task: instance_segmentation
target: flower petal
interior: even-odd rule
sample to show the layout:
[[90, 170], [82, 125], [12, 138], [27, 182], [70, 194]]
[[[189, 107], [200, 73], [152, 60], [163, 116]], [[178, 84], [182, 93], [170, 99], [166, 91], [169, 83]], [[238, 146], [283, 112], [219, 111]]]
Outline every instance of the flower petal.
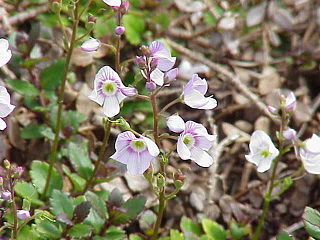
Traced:
[[182, 135], [180, 135], [178, 139], [177, 145], [177, 149], [178, 155], [179, 155], [181, 159], [185, 160], [190, 159], [191, 155], [191, 153], [187, 146], [183, 143], [182, 139]]
[[192, 90], [187, 93], [189, 94], [184, 94], [184, 101], [186, 104], [187, 105], [192, 108], [200, 109], [201, 106], [205, 106], [208, 102], [209, 100], [202, 95], [199, 91], [195, 90]]
[[5, 117], [13, 111], [15, 107], [14, 105], [10, 104], [10, 96], [6, 88], [2, 86], [0, 86], [0, 118]]
[[151, 156], [155, 157], [159, 155], [160, 152], [158, 146], [150, 139], [146, 137], [141, 136], [143, 137], [142, 138], [146, 144], [147, 146], [148, 152], [149, 152]]
[[118, 87], [124, 87], [121, 80], [119, 76], [112, 68], [108, 66], [103, 66], [98, 72], [95, 77], [94, 83], [95, 87], [95, 89], [96, 91], [98, 87], [101, 82], [105, 82], [106, 80], [110, 80], [115, 82], [119, 84], [120, 86]]
[[183, 119], [177, 114], [170, 116], [167, 120], [167, 125], [169, 129], [173, 132], [178, 133], [180, 133], [185, 130], [185, 124]]
[[132, 154], [128, 160], [127, 165], [128, 173], [132, 175], [139, 175], [144, 173], [146, 169], [148, 169], [150, 165], [151, 161], [154, 157], [149, 154], [148, 151], [143, 151], [145, 152]]
[[126, 132], [121, 133], [118, 135], [116, 140], [115, 147], [116, 151], [120, 150], [126, 147], [130, 144], [130, 141], [137, 139], [133, 133], [129, 131], [124, 131]]
[[0, 41], [0, 67], [1, 67], [8, 63], [12, 56], [12, 53], [10, 49], [9, 51], [9, 42], [5, 39], [1, 38]]
[[109, 96], [107, 97], [106, 97], [104, 102], [103, 105], [103, 110], [104, 114], [108, 117], [113, 117], [119, 113], [120, 112], [120, 108], [118, 100], [116, 96]]
[[120, 7], [121, 5], [121, 0], [103, 0], [103, 2], [112, 7]]
[[134, 96], [137, 94], [137, 90], [135, 88], [131, 87], [121, 87], [120, 90], [124, 95], [129, 97]]
[[199, 108], [197, 109], [213, 109], [217, 107], [217, 100], [211, 97], [207, 97], [206, 100], [208, 101], [205, 105], [197, 107]]
[[193, 148], [191, 151], [191, 160], [192, 160], [198, 164], [199, 166], [204, 167], [208, 167], [212, 165], [213, 163], [213, 158], [205, 151], [201, 149], [197, 148]]
[[174, 65], [176, 61], [176, 57], [170, 57], [168, 58], [160, 58], [158, 59], [158, 63], [157, 68], [158, 68], [162, 71], [169, 71]]
[[99, 104], [101, 106], [102, 106], [104, 101], [104, 97], [98, 94], [97, 93], [94, 89], [88, 97], [90, 97], [88, 98], [95, 102]]
[[162, 86], [164, 83], [164, 73], [162, 72], [157, 68], [153, 70], [150, 75], [151, 80], [157, 84], [157, 85]]
[[90, 52], [97, 51], [99, 49], [100, 45], [100, 41], [96, 39], [92, 38], [89, 39], [82, 43], [81, 47], [80, 47], [83, 51]]
[[179, 70], [178, 68], [173, 68], [175, 69], [172, 69], [165, 74], [165, 76], [168, 80], [168, 82], [174, 81], [176, 78], [178, 74]]
[[4, 130], [7, 126], [5, 121], [0, 118], [0, 130]]

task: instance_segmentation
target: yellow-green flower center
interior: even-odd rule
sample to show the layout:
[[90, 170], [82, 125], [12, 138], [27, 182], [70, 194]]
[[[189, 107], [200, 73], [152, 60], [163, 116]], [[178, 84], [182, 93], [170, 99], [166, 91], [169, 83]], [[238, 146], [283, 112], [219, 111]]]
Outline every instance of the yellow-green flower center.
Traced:
[[191, 147], [194, 143], [194, 138], [192, 134], [187, 134], [183, 136], [182, 140], [184, 144], [188, 147]]
[[115, 83], [112, 81], [106, 81], [103, 85], [102, 87], [103, 91], [106, 95], [112, 95], [117, 91], [117, 87], [116, 83]]
[[131, 141], [130, 145], [135, 151], [140, 152], [144, 150], [145, 150], [146, 146], [146, 145], [143, 141], [139, 140], [134, 140], [132, 141]]
[[260, 155], [265, 158], [267, 158], [269, 155], [270, 154], [268, 150], [265, 149], [260, 151]]

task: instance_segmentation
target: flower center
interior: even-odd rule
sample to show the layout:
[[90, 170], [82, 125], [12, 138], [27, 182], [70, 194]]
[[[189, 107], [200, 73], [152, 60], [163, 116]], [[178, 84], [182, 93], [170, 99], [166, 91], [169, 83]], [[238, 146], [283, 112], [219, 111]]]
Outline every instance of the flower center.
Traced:
[[260, 151], [260, 155], [264, 158], [267, 158], [269, 155], [270, 154], [268, 150], [265, 149]]
[[187, 134], [183, 136], [182, 140], [183, 142], [188, 148], [193, 146], [195, 141], [194, 136], [191, 134]]
[[146, 145], [143, 141], [139, 140], [132, 140], [130, 144], [131, 148], [138, 152], [140, 152], [146, 149]]
[[112, 81], [109, 80], [107, 81], [103, 84], [102, 89], [105, 95], [110, 96], [110, 95], [114, 95], [118, 88], [117, 87], [116, 83], [115, 83]]

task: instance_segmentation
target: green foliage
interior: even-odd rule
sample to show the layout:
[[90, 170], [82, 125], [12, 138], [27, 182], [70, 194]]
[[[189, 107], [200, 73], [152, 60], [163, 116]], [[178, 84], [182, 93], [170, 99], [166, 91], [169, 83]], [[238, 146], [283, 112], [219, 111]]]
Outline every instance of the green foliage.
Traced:
[[184, 216], [183, 216], [180, 223], [180, 227], [181, 229], [184, 233], [189, 232], [193, 233], [199, 237], [202, 232], [200, 226], [192, 221], [191, 219]]
[[276, 240], [293, 240], [293, 238], [291, 238], [289, 234], [285, 232], [281, 232], [276, 238]]
[[128, 14], [123, 17], [123, 24], [126, 30], [125, 34], [126, 38], [132, 45], [136, 45], [140, 44], [142, 40], [141, 37], [145, 30], [145, 27], [144, 18], [140, 16], [137, 16], [132, 14]]
[[[33, 161], [31, 165], [30, 175], [33, 183], [37, 190], [40, 194], [44, 192], [45, 183], [48, 173], [49, 165], [46, 163], [39, 161]], [[54, 189], [61, 190], [63, 185], [62, 178], [58, 172], [53, 168], [51, 182], [50, 180], [48, 191], [48, 192], [49, 197]]]
[[105, 236], [105, 239], [116, 240], [121, 240], [125, 238], [125, 233], [124, 231], [117, 228], [113, 226], [112, 226], [108, 228], [104, 236]]
[[214, 240], [225, 240], [226, 238], [226, 233], [222, 226], [221, 226], [215, 222], [209, 219], [203, 219], [202, 221], [202, 225], [205, 232], [209, 238], [209, 239]]
[[48, 67], [42, 70], [41, 74], [40, 75], [40, 84], [42, 88], [43, 89], [48, 90], [52, 90], [56, 89], [59, 85], [62, 79], [64, 67], [65, 65], [65, 59], [58, 59], [58, 60]]
[[15, 190], [16, 194], [17, 194], [23, 198], [28, 200], [32, 203], [36, 205], [42, 205], [43, 203], [43, 202], [39, 200], [39, 195], [36, 189], [31, 183], [23, 182], [17, 182], [15, 185]]
[[170, 236], [171, 240], [184, 240], [184, 238], [182, 234], [177, 230], [173, 229], [171, 229], [170, 232]]
[[319, 239], [320, 237], [320, 212], [312, 208], [308, 207], [306, 207], [303, 216], [303, 221], [306, 231], [313, 237], [317, 239]]
[[50, 209], [53, 214], [57, 215], [61, 214], [65, 214], [69, 219], [71, 219], [73, 214], [73, 203], [71, 199], [64, 193], [58, 190], [53, 190], [53, 192], [50, 199], [50, 205], [51, 205]]
[[30, 83], [25, 81], [17, 80], [7, 80], [6, 83], [7, 83], [9, 88], [19, 93], [24, 96], [36, 96], [39, 94], [37, 89]]
[[36, 225], [35, 228], [36, 230], [39, 234], [40, 235], [46, 238], [53, 239], [60, 239], [60, 238], [62, 231], [58, 224], [55, 222], [51, 221], [47, 219], [36, 219], [35, 221]]
[[240, 226], [237, 222], [233, 221], [232, 221], [230, 225], [230, 233], [233, 240], [237, 240], [240, 239], [245, 236], [249, 234], [251, 230], [250, 225]]
[[51, 128], [45, 125], [41, 125], [32, 123], [24, 128], [21, 133], [21, 137], [24, 139], [31, 139], [47, 137], [48, 139], [53, 140], [54, 138], [54, 134]]
[[73, 226], [72, 227], [68, 232], [68, 235], [72, 237], [81, 238], [89, 236], [91, 232], [91, 227], [85, 224], [77, 224]]
[[72, 173], [69, 168], [65, 165], [62, 165], [62, 167], [63, 171], [72, 183], [75, 190], [79, 192], [83, 189], [86, 183], [86, 180], [78, 175], [79, 174]]

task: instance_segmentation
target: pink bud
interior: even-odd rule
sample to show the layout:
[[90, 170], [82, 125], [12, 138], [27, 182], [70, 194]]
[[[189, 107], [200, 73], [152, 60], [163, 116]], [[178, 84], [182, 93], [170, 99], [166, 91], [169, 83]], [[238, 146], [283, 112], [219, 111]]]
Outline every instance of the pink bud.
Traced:
[[29, 218], [30, 218], [30, 212], [26, 210], [18, 210], [17, 213], [17, 218], [21, 220], [25, 220]]
[[126, 12], [127, 12], [130, 4], [129, 5], [129, 1], [122, 1], [121, 8]]
[[8, 191], [3, 191], [1, 194], [1, 199], [6, 200], [10, 200], [11, 198], [11, 193]]
[[152, 91], [156, 88], [156, 84], [154, 82], [150, 81], [151, 82], [146, 82], [146, 85], [145, 86], [147, 90], [151, 92]]
[[136, 56], [134, 60], [134, 63], [140, 67], [140, 68], [144, 68], [146, 65], [145, 59], [144, 58], [140, 56]]
[[125, 31], [125, 27], [121, 26], [117, 26], [115, 29], [115, 34], [118, 35], [122, 35]]
[[278, 112], [278, 111], [275, 107], [269, 106], [267, 106], [268, 111], [272, 114], [277, 114]]
[[296, 132], [295, 130], [291, 128], [287, 128], [287, 129], [283, 131], [283, 137], [288, 140], [294, 140], [296, 137]]

